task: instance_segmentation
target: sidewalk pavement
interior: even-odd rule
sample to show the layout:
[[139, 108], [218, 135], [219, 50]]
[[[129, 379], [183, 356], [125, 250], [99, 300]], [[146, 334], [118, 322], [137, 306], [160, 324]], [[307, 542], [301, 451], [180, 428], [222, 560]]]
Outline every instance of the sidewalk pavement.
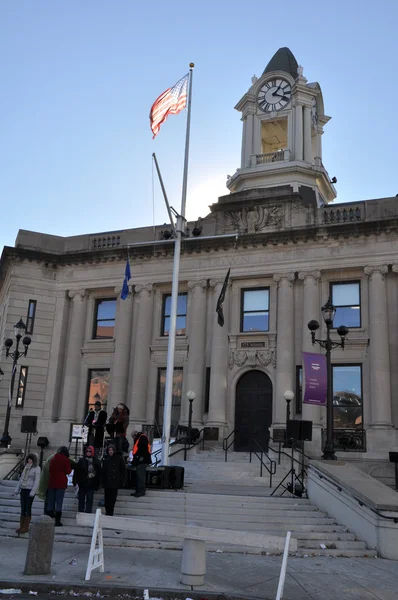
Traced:
[[[179, 582], [181, 551], [173, 550], [112, 547], [104, 546], [105, 572], [93, 571], [90, 582], [84, 580], [89, 552], [89, 545], [55, 542], [51, 574], [40, 576], [23, 576], [28, 540], [20, 538], [0, 538], [0, 588], [21, 588], [24, 592], [33, 591], [69, 590], [106, 593], [116, 596], [122, 592], [142, 597], [143, 589], [148, 589], [150, 598], [170, 596], [170, 592], [174, 592], [174, 598], [204, 598], [221, 594], [229, 600], [235, 598], [275, 600], [282, 557], [219, 552], [207, 552], [207, 572], [205, 585], [192, 590]], [[311, 557], [305, 558], [289, 557], [283, 600], [398, 600], [398, 562], [376, 558], [357, 558]]]

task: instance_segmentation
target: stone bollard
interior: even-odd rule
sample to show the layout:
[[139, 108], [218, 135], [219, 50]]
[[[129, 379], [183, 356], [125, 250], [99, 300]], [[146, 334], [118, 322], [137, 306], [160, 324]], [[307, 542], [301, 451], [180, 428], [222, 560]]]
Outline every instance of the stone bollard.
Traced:
[[54, 521], [49, 516], [44, 515], [32, 518], [29, 533], [29, 539], [24, 572], [25, 575], [42, 575], [49, 574], [51, 570], [51, 564], [55, 531], [54, 526]]
[[206, 546], [205, 541], [194, 539], [184, 539], [183, 546], [183, 552], [182, 556], [180, 582], [186, 585], [195, 586], [199, 586], [204, 585], [205, 581], [206, 567]]

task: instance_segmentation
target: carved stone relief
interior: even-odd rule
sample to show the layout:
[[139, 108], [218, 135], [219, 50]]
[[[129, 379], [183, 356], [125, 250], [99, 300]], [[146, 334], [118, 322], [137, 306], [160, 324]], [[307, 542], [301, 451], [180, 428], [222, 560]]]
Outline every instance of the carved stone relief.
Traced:
[[247, 362], [253, 369], [258, 365], [264, 367], [270, 365], [275, 368], [276, 364], [275, 350], [231, 350], [229, 356], [229, 369], [232, 370], [235, 366], [239, 368], [243, 367]]
[[276, 206], [271, 206], [267, 208], [264, 206], [255, 206], [251, 207], [245, 207], [239, 210], [229, 211], [225, 211], [225, 232], [236, 232], [253, 234], [264, 230], [269, 227], [279, 227], [282, 225], [283, 213], [283, 208]]

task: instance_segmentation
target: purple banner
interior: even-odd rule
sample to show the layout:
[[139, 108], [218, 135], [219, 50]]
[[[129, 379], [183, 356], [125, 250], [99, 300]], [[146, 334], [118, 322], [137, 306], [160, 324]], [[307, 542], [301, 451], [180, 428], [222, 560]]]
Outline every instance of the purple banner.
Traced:
[[304, 352], [302, 353], [303, 359], [303, 403], [317, 405], [325, 405], [327, 396], [327, 372], [326, 355]]

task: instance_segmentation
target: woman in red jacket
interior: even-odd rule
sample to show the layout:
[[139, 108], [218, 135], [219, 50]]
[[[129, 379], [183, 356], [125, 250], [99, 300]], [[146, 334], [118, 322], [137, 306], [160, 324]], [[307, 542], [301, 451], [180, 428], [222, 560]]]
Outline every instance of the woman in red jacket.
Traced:
[[50, 465], [47, 495], [47, 514], [53, 517], [55, 509], [55, 526], [62, 526], [61, 520], [63, 500], [68, 481], [67, 476], [72, 472], [71, 463], [69, 457], [69, 450], [64, 446], [59, 448], [59, 449], [51, 461]]

